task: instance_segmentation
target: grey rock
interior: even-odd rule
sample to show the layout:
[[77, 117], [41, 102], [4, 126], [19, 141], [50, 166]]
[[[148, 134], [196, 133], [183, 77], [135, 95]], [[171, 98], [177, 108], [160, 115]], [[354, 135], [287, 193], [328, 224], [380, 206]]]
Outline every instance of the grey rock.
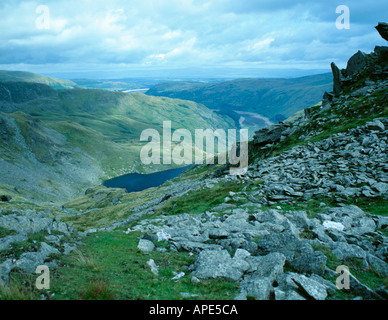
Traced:
[[304, 292], [310, 297], [315, 300], [325, 300], [327, 296], [327, 290], [325, 286], [318, 282], [310, 278], [305, 277], [307, 276], [297, 274], [293, 274], [292, 276], [292, 280], [298, 285], [300, 289]]
[[[354, 205], [350, 205], [348, 206], [332, 208], [325, 212], [325, 214], [332, 217], [333, 221], [340, 222], [345, 225], [345, 228], [347, 225], [346, 221], [351, 221], [357, 219], [359, 219], [365, 217], [365, 214], [361, 209]], [[350, 220], [346, 220], [346, 218], [350, 218]]]
[[346, 74], [351, 77], [355, 74], [359, 72], [366, 66], [366, 62], [367, 56], [366, 54], [360, 51], [359, 51], [351, 57], [348, 61], [346, 69]]
[[290, 231], [287, 230], [279, 234], [269, 234], [262, 237], [258, 240], [258, 250], [263, 254], [267, 254], [273, 252], [278, 252], [284, 254], [286, 257], [287, 264], [289, 265], [299, 272], [304, 273], [315, 273], [320, 275], [323, 274], [326, 264], [327, 257], [318, 251], [314, 251], [308, 243], [307, 241], [303, 241]]
[[382, 229], [384, 229], [388, 227], [388, 217], [384, 216], [380, 217], [377, 217], [378, 221], [377, 222], [377, 228]]
[[50, 243], [52, 243], [56, 245], [60, 245], [60, 242], [61, 238], [62, 237], [53, 235], [49, 235], [44, 238]]
[[229, 234], [225, 229], [217, 228], [212, 228], [211, 230], [210, 228], [208, 235], [210, 239], [223, 239], [227, 238]]
[[75, 245], [71, 245], [67, 243], [64, 243], [63, 245], [64, 249], [63, 253], [66, 255], [67, 255], [76, 249], [78, 247]]
[[137, 248], [143, 252], [150, 252], [154, 250], [155, 249], [155, 245], [151, 241], [144, 239], [140, 239], [139, 243], [138, 244]]
[[372, 188], [379, 192], [381, 194], [386, 194], [388, 191], [388, 183], [380, 182], [378, 183], [376, 183], [372, 185]]
[[0, 238], [0, 251], [7, 249], [15, 242], [19, 242], [24, 241], [28, 239], [26, 235], [24, 234], [20, 234], [16, 235], [10, 235], [3, 238]]
[[301, 300], [307, 300], [304, 297], [294, 290], [286, 290], [279, 288], [274, 288], [274, 292], [275, 300], [281, 300], [286, 301], [290, 300], [294, 301]]
[[247, 250], [238, 248], [235, 252], [234, 256], [232, 257], [235, 259], [246, 259], [246, 258], [251, 256], [251, 255]]
[[235, 259], [230, 257], [229, 253], [225, 250], [203, 250], [197, 257], [194, 263], [193, 268], [195, 272], [191, 273], [200, 279], [221, 278], [230, 279], [236, 281], [240, 279], [245, 271], [249, 268], [249, 264], [245, 261], [241, 259]]
[[200, 297], [198, 296], [200, 295], [186, 292], [180, 292], [180, 294], [182, 297], [187, 299], [191, 298]]
[[361, 218], [361, 220], [360, 218], [352, 229], [351, 228], [351, 233], [354, 234], [362, 235], [367, 233], [371, 233], [375, 231], [376, 227], [376, 224], [373, 219], [369, 218]]
[[53, 220], [50, 218], [44, 217], [37, 215], [23, 215], [9, 214], [11, 215], [0, 216], [0, 226], [6, 229], [17, 231], [19, 233], [35, 233], [46, 229], [51, 228]]
[[367, 260], [369, 264], [372, 268], [379, 276], [388, 278], [388, 263], [380, 259], [369, 253], [367, 253]]
[[304, 247], [304, 249], [300, 248], [300, 251], [295, 252], [294, 258], [286, 263], [297, 271], [301, 273], [312, 274], [323, 275], [326, 265], [327, 257], [323, 253], [319, 251], [315, 251], [309, 247]]
[[283, 125], [274, 125], [267, 127], [255, 132], [254, 136], [253, 141], [256, 146], [264, 146], [268, 144], [271, 144], [280, 140], [283, 131], [285, 131], [287, 127]]
[[371, 130], [385, 131], [385, 127], [383, 123], [379, 120], [375, 119], [375, 120], [366, 123], [366, 127]]
[[320, 276], [316, 275], [317, 274], [312, 274], [309, 278], [321, 284], [326, 288], [327, 292], [329, 295], [333, 295], [338, 289], [336, 285], [328, 280], [325, 279]]
[[277, 280], [278, 284], [278, 285], [274, 287], [274, 292], [275, 300], [306, 300], [306, 298], [300, 294], [300, 290], [299, 287], [292, 278], [293, 274], [295, 273], [284, 273], [280, 275], [279, 276]]
[[287, 218], [289, 220], [297, 227], [301, 229], [308, 229], [310, 225], [311, 221], [308, 219], [307, 214], [305, 211], [290, 211], [285, 214], [285, 215]]
[[184, 272], [180, 272], [178, 273], [172, 278], [170, 279], [173, 281], [179, 280], [180, 279], [185, 276], [185, 273]]
[[194, 276], [192, 276], [191, 281], [191, 283], [196, 284], [200, 283], [202, 281], [200, 279]]
[[244, 281], [240, 284], [240, 291], [239, 295], [234, 299], [238, 300], [254, 299], [257, 300], [269, 300], [273, 289], [269, 280], [267, 279], [252, 279], [254, 280]]
[[257, 253], [258, 251], [256, 242], [252, 241], [244, 241], [241, 245], [241, 249], [243, 249], [250, 253], [252, 255], [257, 255]]
[[178, 251], [183, 251], [194, 252], [198, 253], [201, 251], [206, 249], [211, 250], [218, 250], [222, 248], [220, 245], [202, 243], [202, 242], [191, 241], [182, 239], [177, 239], [173, 241], [170, 241], [170, 243], [169, 247], [175, 247], [177, 252]]
[[70, 233], [70, 231], [67, 224], [63, 222], [54, 221], [52, 225], [52, 229], [53, 231], [57, 231], [64, 234], [69, 235]]
[[153, 259], [149, 259], [147, 262], [147, 264], [150, 268], [151, 272], [155, 275], [158, 276], [159, 272], [158, 267]]
[[349, 258], [357, 258], [364, 259], [366, 258], [366, 254], [364, 250], [358, 246], [353, 244], [349, 244], [344, 242], [340, 242], [335, 244], [335, 248], [331, 251], [339, 260], [343, 260]]
[[49, 255], [54, 254], [60, 254], [59, 250], [49, 245], [42, 241], [40, 250], [37, 252], [28, 252], [24, 253], [21, 255], [19, 260], [17, 260], [14, 266], [19, 268], [29, 273], [31, 273], [35, 272], [37, 266], [40, 265], [44, 264], [45, 259], [49, 257]]
[[376, 293], [386, 300], [388, 300], [388, 290], [384, 288], [386, 287], [384, 286], [385, 285], [381, 286], [376, 289]]
[[249, 279], [256, 278], [266, 278], [273, 282], [279, 274], [283, 273], [283, 268], [285, 264], [286, 258], [283, 254], [274, 252], [264, 256], [249, 256], [246, 260], [249, 264], [249, 269], [245, 272], [248, 274], [244, 277]]
[[384, 22], [379, 22], [377, 26], [375, 27], [377, 31], [378, 31], [382, 38], [388, 41], [388, 24]]
[[13, 259], [9, 259], [0, 264], [0, 285], [4, 285], [8, 284], [9, 278], [9, 274], [11, 271], [15, 266], [12, 260]]

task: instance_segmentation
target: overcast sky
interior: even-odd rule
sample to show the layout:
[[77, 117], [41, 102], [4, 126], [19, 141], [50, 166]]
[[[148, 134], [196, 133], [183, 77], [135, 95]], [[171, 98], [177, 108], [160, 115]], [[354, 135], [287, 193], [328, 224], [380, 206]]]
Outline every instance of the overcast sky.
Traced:
[[[106, 1], [90, 0], [20, 1], [0, 0], [0, 69], [23, 70], [41, 73], [82, 72], [92, 71], [113, 77], [124, 71], [129, 78], [133, 70], [149, 72], [162, 69], [203, 68], [223, 70], [238, 69], [241, 73], [258, 68], [291, 69], [316, 69], [329, 70], [329, 65], [332, 61], [345, 68], [347, 59], [358, 50], [369, 52], [373, 50], [375, 45], [387, 45], [386, 41], [381, 38], [373, 27], [388, 17], [388, 0], [314, 1], [273, 0], [269, 1], [243, 0], [113, 0]], [[338, 5], [347, 5], [350, 11], [350, 29], [336, 29], [336, 20], [340, 15], [335, 12]], [[49, 9], [49, 20], [42, 18], [43, 12], [36, 9], [41, 5]]]

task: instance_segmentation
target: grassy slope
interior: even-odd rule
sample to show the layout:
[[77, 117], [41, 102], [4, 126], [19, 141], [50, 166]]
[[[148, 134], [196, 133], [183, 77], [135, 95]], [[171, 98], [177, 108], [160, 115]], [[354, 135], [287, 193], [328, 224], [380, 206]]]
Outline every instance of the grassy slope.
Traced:
[[19, 71], [12, 71], [0, 70], [0, 81], [2, 82], [6, 81], [27, 82], [37, 83], [49, 85], [55, 89], [68, 89], [73, 88], [78, 85], [72, 81], [43, 76], [35, 73]]
[[[141, 132], [145, 129], [152, 128], [161, 133], [163, 121], [171, 120], [173, 129], [184, 128], [192, 132], [197, 128], [226, 129], [233, 126], [222, 118], [203, 106], [193, 102], [161, 97], [150, 97], [140, 93], [130, 94], [100, 90], [73, 89], [69, 90], [55, 90], [45, 85], [33, 83], [11, 82], [2, 82], [0, 86], [0, 110], [4, 112], [2, 116], [9, 122], [16, 121], [17, 128], [4, 127], [0, 133], [8, 143], [0, 147], [1, 159], [18, 164], [25, 168], [27, 174], [40, 171], [45, 180], [41, 182], [43, 188], [54, 188], [53, 181], [59, 188], [64, 178], [50, 173], [44, 174], [41, 164], [49, 171], [65, 172], [58, 164], [63, 163], [75, 167], [80, 161], [79, 169], [90, 169], [88, 175], [104, 179], [131, 172], [151, 172], [168, 168], [164, 166], [143, 166], [139, 157], [141, 148], [147, 143], [139, 141]], [[84, 188], [84, 182], [71, 180], [66, 184], [69, 188], [73, 183], [77, 190]], [[22, 181], [24, 185], [21, 192], [27, 193], [28, 183], [32, 184], [35, 179], [32, 175], [30, 181]], [[18, 186], [8, 181], [3, 186], [4, 190]], [[24, 161], [32, 156], [37, 166], [31, 168], [32, 161]], [[21, 131], [17, 138], [16, 131]], [[39, 192], [40, 196], [46, 192]]]
[[[54, 299], [108, 299], [151, 300], [182, 299], [181, 292], [185, 292], [198, 295], [195, 299], [231, 299], [236, 295], [238, 286], [231, 281], [218, 279], [203, 281], [199, 284], [192, 283], [190, 275], [186, 275], [178, 281], [170, 280], [177, 273], [184, 271], [193, 263], [195, 258], [187, 253], [170, 252], [166, 253], [154, 252], [148, 254], [140, 252], [137, 248], [139, 232], [128, 234], [117, 232], [98, 233], [90, 235], [85, 239], [85, 244], [80, 250], [65, 258], [63, 262], [69, 265], [69, 267], [53, 271], [55, 275], [52, 281], [52, 289], [56, 294]], [[151, 258], [159, 268], [159, 276], [154, 276], [146, 265]], [[166, 243], [160, 242], [158, 246], [162, 249]], [[77, 286], [73, 283], [76, 275]]]

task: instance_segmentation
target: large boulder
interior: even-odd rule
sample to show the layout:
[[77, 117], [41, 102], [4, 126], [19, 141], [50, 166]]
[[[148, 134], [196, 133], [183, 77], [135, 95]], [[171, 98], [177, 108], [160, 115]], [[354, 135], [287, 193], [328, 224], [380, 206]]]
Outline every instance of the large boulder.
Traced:
[[298, 272], [310, 274], [314, 273], [320, 275], [324, 273], [327, 257], [319, 251], [313, 250], [309, 243], [304, 240], [300, 240], [294, 233], [289, 230], [286, 230], [280, 233], [271, 233], [262, 237], [258, 240], [258, 249], [260, 254], [267, 254], [273, 252], [283, 253], [286, 258], [286, 264]]
[[209, 279], [222, 278], [237, 281], [242, 277], [245, 271], [249, 268], [249, 264], [245, 260], [238, 257], [232, 258], [229, 253], [225, 250], [203, 250], [197, 257], [192, 267], [194, 270], [193, 274], [200, 279]]
[[276, 279], [277, 275], [283, 273], [283, 269], [286, 259], [285, 255], [275, 252], [274, 252], [264, 256], [251, 256], [246, 259], [250, 266], [244, 279], [260, 279], [267, 278], [271, 283]]
[[239, 295], [234, 300], [245, 300], [249, 299], [262, 300], [268, 300], [270, 299], [273, 288], [269, 280], [265, 278], [261, 278], [259, 279], [254, 279], [247, 281], [243, 281], [240, 286], [240, 291]]
[[305, 295], [311, 299], [318, 300], [325, 300], [327, 296], [327, 290], [325, 286], [311, 278], [309, 278], [303, 275], [295, 274], [293, 272], [292, 276], [292, 280], [297, 284], [299, 288]]
[[143, 252], [150, 252], [154, 250], [155, 248], [155, 246], [153, 242], [145, 239], [141, 239], [138, 244], [138, 249]]

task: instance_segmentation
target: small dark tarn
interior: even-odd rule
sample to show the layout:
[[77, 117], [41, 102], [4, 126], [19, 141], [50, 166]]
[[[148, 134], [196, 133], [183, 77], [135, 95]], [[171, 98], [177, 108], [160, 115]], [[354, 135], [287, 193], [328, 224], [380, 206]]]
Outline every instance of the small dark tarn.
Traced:
[[128, 193], [132, 192], [136, 192], [144, 190], [148, 188], [157, 187], [161, 185], [167, 181], [172, 179], [176, 177], [192, 165], [184, 167], [162, 171], [157, 172], [149, 174], [142, 174], [134, 173], [128, 174], [104, 181], [103, 184], [105, 187], [114, 188], [122, 188], [126, 189]]
[[7, 195], [0, 195], [0, 201], [5, 202], [9, 202], [12, 198], [11, 196]]

